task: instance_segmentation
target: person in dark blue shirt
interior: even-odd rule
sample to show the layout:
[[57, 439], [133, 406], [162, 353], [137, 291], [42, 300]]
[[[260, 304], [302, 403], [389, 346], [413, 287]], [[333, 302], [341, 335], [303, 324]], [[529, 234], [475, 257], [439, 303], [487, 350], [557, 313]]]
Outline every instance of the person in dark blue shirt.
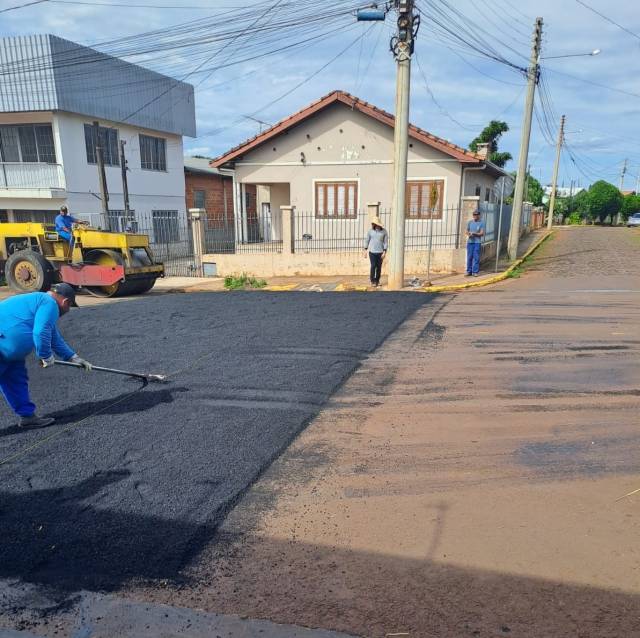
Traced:
[[47, 368], [55, 364], [55, 356], [63, 360], [78, 363], [87, 370], [91, 370], [91, 364], [78, 356], [66, 343], [58, 330], [56, 323], [59, 318], [68, 312], [71, 307], [77, 307], [75, 299], [75, 290], [68, 283], [55, 284], [49, 293], [37, 292], [17, 295], [0, 303], [0, 389], [10, 407], [20, 418], [19, 425], [43, 427], [50, 425], [54, 422], [54, 418], [43, 418], [36, 415], [36, 407], [30, 399], [25, 359], [35, 348], [36, 356], [40, 358], [42, 367]]
[[67, 206], [62, 206], [58, 215], [55, 219], [55, 228], [59, 236], [61, 237], [70, 244], [72, 244], [72, 228], [74, 223], [86, 225], [88, 223], [75, 218], [69, 214]]
[[483, 238], [485, 234], [486, 230], [485, 222], [480, 219], [480, 211], [476, 209], [473, 213], [473, 219], [468, 221], [466, 230], [467, 242], [467, 257], [466, 276], [478, 276]]

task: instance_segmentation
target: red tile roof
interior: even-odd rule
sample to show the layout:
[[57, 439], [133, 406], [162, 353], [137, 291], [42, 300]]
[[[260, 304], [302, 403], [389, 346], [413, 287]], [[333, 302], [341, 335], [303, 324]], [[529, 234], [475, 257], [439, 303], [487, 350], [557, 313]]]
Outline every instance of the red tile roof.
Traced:
[[[217, 168], [238, 158], [334, 103], [342, 103], [349, 107], [373, 118], [393, 128], [395, 119], [393, 115], [348, 93], [336, 90], [292, 115], [282, 120], [260, 134], [251, 138], [219, 157], [211, 161], [211, 165]], [[411, 137], [456, 159], [462, 163], [481, 164], [487, 161], [478, 155], [449, 142], [411, 124], [408, 131]]]

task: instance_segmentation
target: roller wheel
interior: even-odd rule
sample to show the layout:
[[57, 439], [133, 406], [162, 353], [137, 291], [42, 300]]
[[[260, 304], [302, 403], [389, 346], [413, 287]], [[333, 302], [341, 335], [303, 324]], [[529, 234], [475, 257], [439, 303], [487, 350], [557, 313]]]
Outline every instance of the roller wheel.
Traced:
[[27, 292], [48, 291], [53, 283], [55, 273], [51, 264], [39, 253], [29, 250], [21, 250], [11, 255], [8, 259], [5, 265], [5, 275], [7, 282], [12, 289], [22, 292]]
[[[108, 286], [87, 286], [86, 289], [91, 295], [98, 297], [117, 297], [137, 295], [146, 292], [152, 288], [155, 282], [155, 277], [150, 278], [134, 279], [125, 280], [124, 283], [120, 281]], [[123, 259], [120, 253], [110, 250], [102, 249], [100, 250], [92, 250], [86, 253], [83, 259], [84, 263], [106, 266], [117, 266], [123, 264]]]

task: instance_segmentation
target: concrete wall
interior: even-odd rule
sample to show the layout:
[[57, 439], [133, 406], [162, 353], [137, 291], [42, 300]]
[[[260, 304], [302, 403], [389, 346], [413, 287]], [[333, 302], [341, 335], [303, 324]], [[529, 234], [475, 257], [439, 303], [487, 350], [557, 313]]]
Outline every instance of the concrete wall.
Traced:
[[[493, 189], [496, 179], [495, 177], [485, 171], [474, 170], [467, 168], [464, 172], [464, 191], [463, 196], [476, 196], [476, 187], [480, 187], [481, 191], [480, 196], [480, 201], [483, 202], [487, 201], [492, 202], [497, 201], [493, 191]], [[488, 188], [490, 192], [489, 200], [486, 199], [486, 191]]]
[[[52, 210], [65, 203], [74, 215], [84, 217], [97, 225], [101, 211], [100, 192], [97, 167], [87, 161], [84, 132], [84, 123], [91, 124], [90, 118], [63, 112], [38, 112], [15, 114], [0, 114], [0, 124], [16, 124], [52, 122], [57, 162], [63, 166], [66, 191], [60, 191], [56, 197], [36, 199], [28, 190], [18, 195], [12, 189], [10, 198], [0, 190], [0, 209]], [[182, 137], [178, 135], [162, 134], [147, 129], [101, 120], [101, 125], [118, 129], [119, 139], [127, 141], [125, 149], [129, 167], [128, 180], [131, 208], [141, 215], [150, 216], [152, 210], [177, 210], [182, 217], [186, 218], [184, 167]], [[167, 171], [150, 171], [141, 169], [139, 133], [166, 138]], [[122, 183], [120, 166], [107, 166], [105, 170], [110, 198], [109, 209], [116, 210], [124, 208]]]
[[[363, 256], [363, 252], [324, 253], [320, 252], [287, 254], [275, 253], [207, 254], [203, 255], [203, 262], [216, 265], [217, 276], [223, 276], [244, 273], [260, 277], [301, 276], [367, 276], [369, 271], [369, 261]], [[466, 264], [466, 255], [465, 248], [459, 249], [433, 249], [431, 257], [431, 272], [464, 272]], [[407, 276], [414, 275], [420, 276], [426, 273], [428, 256], [427, 251], [406, 251], [405, 256], [405, 270]], [[495, 258], [495, 242], [489, 242], [483, 246], [482, 262]], [[387, 274], [387, 259], [383, 267], [383, 275]]]
[[[268, 143], [250, 152], [235, 164], [237, 182], [261, 184], [290, 184], [290, 203], [301, 211], [314, 211], [314, 180], [351, 180], [359, 182], [358, 209], [364, 210], [368, 202], [379, 201], [383, 209], [391, 207], [393, 170], [393, 129], [342, 104], [335, 104]], [[444, 207], [458, 205], [461, 192], [461, 166], [458, 161], [416, 140], [410, 140], [408, 179], [443, 179], [445, 183]]]

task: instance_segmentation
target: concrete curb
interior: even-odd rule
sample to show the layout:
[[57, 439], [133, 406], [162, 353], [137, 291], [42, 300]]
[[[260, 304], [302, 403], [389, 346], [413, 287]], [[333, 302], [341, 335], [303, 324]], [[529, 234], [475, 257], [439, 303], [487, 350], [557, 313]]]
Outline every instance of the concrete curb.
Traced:
[[522, 257], [518, 259], [507, 269], [489, 278], [478, 281], [474, 281], [466, 283], [437, 286], [432, 286], [419, 289], [422, 292], [434, 293], [435, 292], [450, 292], [482, 287], [500, 282], [508, 278], [510, 274], [517, 268], [544, 243], [547, 239], [553, 235], [555, 231], [548, 232], [531, 246]]

